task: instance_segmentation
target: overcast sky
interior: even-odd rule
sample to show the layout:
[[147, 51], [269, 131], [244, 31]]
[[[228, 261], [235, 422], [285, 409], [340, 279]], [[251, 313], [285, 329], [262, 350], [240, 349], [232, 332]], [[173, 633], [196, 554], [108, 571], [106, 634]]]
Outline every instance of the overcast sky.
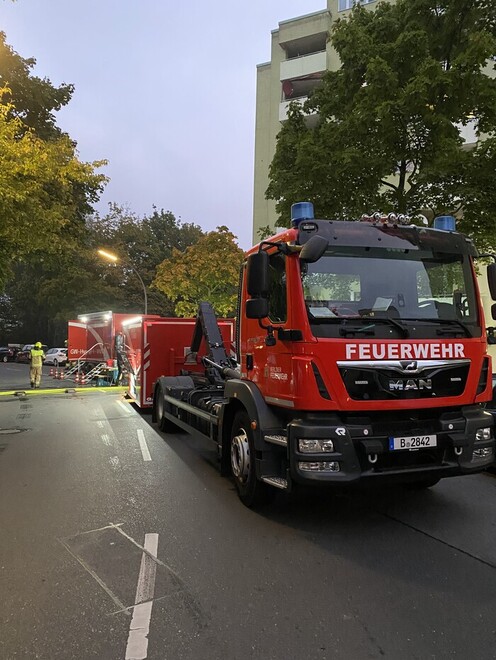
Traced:
[[326, 8], [326, 0], [250, 0], [242, 3], [235, 0], [31, 0], [0, 0], [0, 29], [6, 33], [8, 43], [23, 57], [37, 59], [36, 75], [49, 77], [53, 84], [73, 83], [76, 91], [69, 105], [58, 114], [58, 124], [76, 140], [82, 161], [109, 160], [105, 173], [111, 178], [98, 209], [104, 214], [110, 201], [127, 206], [141, 216], [150, 213], [153, 205], [172, 212], [184, 222], [195, 222], [207, 230], [226, 224], [238, 237], [240, 245], [246, 249], [251, 245], [252, 219], [256, 65], [270, 60], [271, 31], [282, 21]]

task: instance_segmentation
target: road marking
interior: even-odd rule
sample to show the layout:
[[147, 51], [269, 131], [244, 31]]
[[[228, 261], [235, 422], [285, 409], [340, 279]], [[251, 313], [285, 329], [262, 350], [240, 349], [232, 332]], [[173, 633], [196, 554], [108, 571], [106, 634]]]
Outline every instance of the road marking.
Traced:
[[123, 608], [124, 613], [129, 615], [129, 613], [122, 602], [120, 600], [107, 586], [99, 577], [88, 565], [84, 560], [72, 551], [68, 545], [64, 540], [59, 538], [58, 540], [69, 553], [95, 580], [101, 587], [110, 597], [118, 607]]
[[150, 461], [152, 460], [146, 441], [143, 430], [142, 429], [138, 429], [137, 431], [139, 443], [143, 458], [144, 461]]
[[128, 415], [133, 412], [132, 409], [130, 409], [129, 405], [124, 404], [122, 401], [117, 401], [116, 404], [120, 406]]
[[111, 440], [108, 434], [102, 434], [101, 437], [102, 442], [106, 445], [109, 446], [111, 445]]
[[65, 541], [70, 540], [82, 535], [89, 534], [101, 531], [108, 529], [116, 529], [125, 524], [121, 523], [113, 524], [115, 523], [110, 523], [110, 524], [102, 527], [77, 533], [73, 535], [61, 538], [60, 541]]
[[131, 621], [125, 656], [125, 660], [143, 660], [147, 659], [148, 639], [153, 602], [157, 563], [152, 559], [157, 557], [158, 543], [158, 534], [154, 533], [145, 534], [144, 551], [142, 557], [135, 599], [136, 603]]
[[100, 428], [104, 428], [104, 422], [100, 420], [97, 421], [97, 426]]

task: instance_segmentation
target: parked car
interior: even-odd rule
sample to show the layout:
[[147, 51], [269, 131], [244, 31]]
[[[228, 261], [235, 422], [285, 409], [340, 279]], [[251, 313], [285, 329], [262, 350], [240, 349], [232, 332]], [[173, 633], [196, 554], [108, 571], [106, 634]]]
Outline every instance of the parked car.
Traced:
[[18, 348], [14, 347], [5, 346], [0, 348], [0, 361], [5, 362], [14, 361], [19, 350]]
[[[22, 349], [18, 352], [16, 358], [15, 358], [17, 362], [23, 362], [30, 363], [30, 351], [34, 346], [33, 342], [32, 344], [28, 344], [24, 345]], [[47, 349], [47, 345], [42, 345], [42, 350], [46, 353]]]
[[47, 351], [45, 355], [45, 359], [44, 363], [52, 365], [56, 367], [65, 365], [67, 361], [67, 348], [52, 348]]

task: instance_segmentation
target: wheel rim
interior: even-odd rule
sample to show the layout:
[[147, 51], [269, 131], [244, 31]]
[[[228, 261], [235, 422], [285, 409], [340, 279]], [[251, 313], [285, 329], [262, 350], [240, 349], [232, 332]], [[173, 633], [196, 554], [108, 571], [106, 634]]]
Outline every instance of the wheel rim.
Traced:
[[250, 473], [250, 452], [248, 438], [246, 431], [244, 429], [240, 428], [235, 436], [232, 437], [231, 444], [231, 461], [232, 471], [235, 478], [242, 483], [246, 482]]
[[58, 362], [57, 359], [54, 359], [54, 366], [56, 367], [58, 366]]
[[7, 362], [8, 360], [7, 356], [4, 356], [3, 358], [3, 362]]

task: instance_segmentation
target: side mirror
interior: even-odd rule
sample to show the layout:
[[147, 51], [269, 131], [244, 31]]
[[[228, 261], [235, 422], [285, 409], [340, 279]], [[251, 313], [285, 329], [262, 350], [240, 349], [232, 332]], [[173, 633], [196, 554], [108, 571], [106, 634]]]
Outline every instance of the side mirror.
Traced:
[[315, 235], [310, 238], [303, 246], [299, 256], [300, 260], [307, 263], [313, 263], [317, 261], [322, 257], [328, 246], [328, 240], [321, 236]]
[[[247, 260], [247, 290], [249, 295], [254, 298], [264, 297], [268, 294], [269, 288], [269, 255], [264, 251], [260, 251], [250, 255]], [[254, 318], [261, 318], [256, 316]]]
[[269, 304], [268, 299], [264, 298], [255, 298], [246, 301], [245, 305], [245, 309], [247, 318], [256, 319], [262, 319], [267, 317], [269, 313]]
[[487, 278], [490, 292], [492, 300], [496, 300], [496, 263], [490, 263], [487, 268]]

